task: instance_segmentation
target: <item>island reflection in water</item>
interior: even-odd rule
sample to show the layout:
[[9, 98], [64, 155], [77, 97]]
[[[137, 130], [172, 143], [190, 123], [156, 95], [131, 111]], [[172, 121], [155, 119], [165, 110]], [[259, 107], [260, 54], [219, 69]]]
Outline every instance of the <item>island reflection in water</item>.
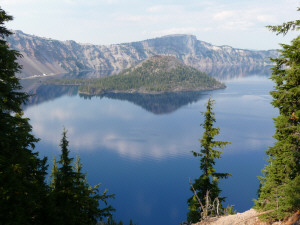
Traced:
[[[70, 131], [73, 146], [79, 151], [84, 147], [91, 150], [102, 149], [110, 149], [134, 158], [140, 158], [143, 154], [147, 157], [161, 158], [169, 154], [174, 155], [189, 154], [181, 149], [188, 149], [189, 143], [186, 134], [190, 135], [189, 126], [199, 126], [201, 119], [200, 112], [205, 111], [205, 102], [210, 94], [223, 93], [216, 99], [219, 106], [223, 104], [222, 111], [223, 115], [227, 108], [235, 102], [240, 102], [228, 109], [228, 116], [240, 118], [244, 114], [255, 112], [254, 108], [267, 108], [271, 106], [259, 105], [260, 103], [269, 104], [270, 98], [268, 94], [268, 89], [262, 88], [264, 95], [257, 95], [256, 91], [261, 83], [271, 83], [267, 80], [268, 75], [264, 73], [265, 69], [256, 76], [252, 77], [253, 68], [248, 68], [250, 75], [243, 69], [233, 70], [238, 72], [236, 76], [220, 74], [222, 78], [229, 77], [233, 79], [225, 82], [231, 84], [231, 86], [223, 90], [209, 91], [167, 93], [163, 94], [141, 94], [119, 93], [108, 93], [96, 96], [78, 94], [78, 86], [66, 86], [44, 85], [40, 82], [34, 82], [30, 79], [22, 81], [29, 94], [33, 95], [23, 109], [32, 113], [31, 119], [34, 131], [36, 128], [39, 137], [56, 144], [60, 137], [60, 128], [66, 126]], [[252, 134], [248, 128], [253, 124], [244, 124], [247, 129], [247, 136], [243, 137], [243, 141], [237, 140], [235, 144], [251, 146], [260, 145], [263, 137], [270, 143], [271, 141], [263, 134], [258, 138], [256, 129]], [[240, 137], [240, 132], [234, 133], [235, 119], [231, 125], [221, 129], [235, 137]], [[196, 115], [189, 116], [188, 108], [201, 104], [201, 108]], [[85, 133], [77, 125], [85, 120]], [[170, 115], [159, 120], [155, 115]], [[54, 125], [56, 130], [53, 134], [48, 132]], [[178, 115], [181, 116], [172, 123], [168, 122]], [[194, 136], [196, 141], [200, 136], [195, 131]], [[234, 83], [240, 84], [235, 89], [231, 89]], [[173, 132], [172, 127], [183, 132]], [[254, 90], [254, 92], [244, 94], [248, 90]], [[224, 100], [231, 99], [225, 106]], [[144, 130], [145, 126], [154, 130]], [[145, 110], [153, 115], [144, 114]], [[80, 108], [75, 107], [80, 103]], [[243, 125], [243, 120], [238, 122]], [[231, 121], [232, 117], [226, 120]], [[267, 96], [267, 100], [262, 100]], [[139, 106], [139, 109], [133, 106]], [[180, 109], [184, 108], [184, 112]], [[175, 142], [171, 144], [167, 142]]]
[[180, 92], [170, 93], [156, 94], [122, 93], [108, 93], [100, 95], [93, 96], [89, 95], [79, 94], [79, 96], [85, 99], [92, 99], [93, 97], [100, 98], [100, 99], [105, 97], [111, 99], [126, 101], [132, 103], [141, 107], [147, 111], [158, 115], [161, 114], [166, 114], [174, 112], [178, 109], [186, 105], [197, 102], [207, 92], [201, 91], [195, 92]]
[[[80, 154], [85, 171], [88, 171], [88, 180], [90, 184], [102, 183], [104, 188], [109, 188], [109, 192], [117, 195], [112, 204], [117, 210], [116, 217], [126, 222], [132, 218], [134, 222], [145, 225], [160, 224], [178, 224], [186, 219], [187, 206], [186, 201], [192, 195], [188, 182], [190, 176], [192, 180], [200, 175], [199, 160], [193, 157], [190, 150], [199, 150], [199, 140], [203, 131], [199, 125], [203, 122], [203, 117], [200, 112], [205, 111], [205, 104], [210, 94], [216, 102], [214, 109], [217, 122], [215, 127], [220, 127], [220, 134], [217, 139], [233, 143], [224, 150], [221, 158], [216, 165], [217, 171], [233, 173], [233, 177], [220, 183], [222, 195], [228, 198], [224, 206], [234, 204], [239, 212], [249, 209], [253, 204], [252, 199], [256, 198], [258, 183], [257, 177], [264, 166], [265, 151], [273, 142], [274, 127], [272, 119], [277, 113], [270, 104], [271, 98], [268, 91], [272, 90], [273, 84], [266, 76], [246, 76], [226, 81], [227, 89], [197, 93], [193, 96], [185, 95], [174, 97], [181, 99], [179, 103], [173, 104], [171, 114], [168, 106], [153, 110], [160, 115], [144, 109], [153, 109], [153, 104], [158, 101], [162, 101], [148, 96], [140, 103], [130, 104], [133, 97], [123, 96], [103, 96], [99, 98], [84, 99], [77, 94], [76, 87], [55, 87], [39, 85], [38, 88], [30, 88], [38, 94], [33, 98], [32, 103], [25, 110], [25, 116], [29, 118], [35, 135], [41, 139], [36, 148], [40, 155], [48, 156], [50, 166], [54, 153], [57, 157], [60, 150], [59, 145], [63, 125], [68, 129], [68, 137], [72, 156]], [[148, 103], [145, 99], [152, 99]], [[165, 99], [171, 98], [170, 94]]]
[[[89, 96], [81, 94], [79, 95], [86, 99], [90, 99], [93, 97], [97, 97], [101, 98], [105, 97], [113, 99], [125, 100], [140, 106], [146, 110], [155, 114], [159, 114], [172, 113], [181, 107], [196, 101], [198, 101], [205, 92], [183, 92], [159, 94], [140, 94], [118, 93], [108, 93], [96, 96]], [[43, 81], [47, 79], [60, 78], [77, 78], [81, 79], [90, 78], [98, 78], [108, 76], [115, 71], [85, 71], [74, 73], [64, 74], [51, 77], [45, 77], [33, 79], [26, 79], [20, 80], [24, 90], [32, 96], [24, 107], [24, 109], [32, 105], [39, 104], [43, 102], [56, 99], [65, 95], [70, 96], [75, 96], [78, 92], [78, 86], [68, 86], [44, 85]], [[212, 66], [208, 65], [208, 66], [203, 67], [203, 71], [221, 81], [225, 82], [227, 81], [255, 75], [257, 76], [268, 77], [270, 74], [270, 66], [262, 66], [258, 65], [254, 66], [245, 65], [227, 66]]]

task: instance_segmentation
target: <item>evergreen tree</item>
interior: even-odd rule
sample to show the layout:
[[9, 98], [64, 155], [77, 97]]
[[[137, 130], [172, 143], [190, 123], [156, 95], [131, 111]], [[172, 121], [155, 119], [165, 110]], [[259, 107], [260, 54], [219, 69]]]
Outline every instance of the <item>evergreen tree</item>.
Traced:
[[[300, 153], [300, 100], [300, 35], [292, 41], [290, 45], [285, 44], [281, 44], [280, 57], [276, 59], [271, 59], [277, 64], [273, 67], [271, 79], [275, 82], [274, 90], [270, 92], [273, 98], [272, 105], [279, 109], [279, 116], [274, 119], [276, 129], [274, 137], [276, 141], [273, 146], [268, 149], [265, 153], [269, 156], [268, 163], [262, 171], [264, 176], [260, 178], [260, 187], [258, 200], [255, 202], [256, 208], [260, 211], [275, 210], [263, 216], [264, 219], [273, 220], [281, 219], [295, 211], [300, 209], [300, 169], [299, 165]], [[290, 29], [295, 30], [300, 30], [300, 20], [285, 23], [279, 26], [269, 26], [270, 29], [278, 34], [286, 34]]]
[[[116, 211], [112, 206], [108, 204], [107, 200], [114, 197], [114, 194], [107, 195], [107, 188], [102, 195], [99, 194], [99, 190], [100, 184], [94, 185], [96, 186], [91, 186], [87, 183], [86, 174], [82, 173], [82, 165], [80, 162], [80, 158], [78, 155], [75, 163], [74, 170], [76, 174], [75, 181], [75, 185], [77, 188], [77, 200], [81, 217], [78, 219], [82, 222], [80, 224], [94, 225], [97, 221], [97, 219], [103, 220], [105, 218], [111, 216], [111, 212]], [[99, 208], [99, 201], [106, 206]]]
[[[188, 200], [189, 210], [187, 217], [188, 222], [197, 222], [204, 217], [209, 216], [215, 216], [218, 212], [216, 211], [220, 209], [219, 214], [222, 214], [222, 203], [225, 199], [224, 197], [220, 197], [221, 190], [218, 188], [219, 179], [226, 178], [232, 175], [228, 173], [217, 173], [214, 168], [215, 160], [221, 158], [222, 151], [216, 149], [222, 148], [231, 142], [218, 141], [214, 141], [214, 137], [219, 134], [219, 129], [212, 126], [216, 122], [214, 112], [212, 112], [214, 101], [209, 98], [207, 105], [207, 110], [204, 114], [205, 119], [202, 125], [204, 129], [203, 137], [199, 139], [201, 146], [200, 152], [193, 152], [194, 157], [201, 157], [200, 162], [200, 168], [203, 173], [192, 185], [192, 190], [195, 194]], [[219, 208], [215, 210], [208, 210], [213, 204], [216, 199], [216, 204], [220, 203], [219, 204]], [[198, 202], [200, 201], [202, 205]]]
[[28, 95], [21, 91], [19, 79], [14, 75], [20, 71], [21, 67], [17, 62], [17, 58], [22, 56], [16, 51], [10, 49], [5, 39], [8, 35], [13, 34], [3, 25], [14, 18], [8, 14], [0, 7], [0, 150], [0, 224], [4, 224], [8, 225], [12, 224], [42, 224], [43, 220], [46, 216], [45, 206], [46, 202], [47, 187], [44, 181], [46, 173], [46, 157], [42, 160], [38, 159], [38, 154], [33, 152], [33, 150], [38, 139], [31, 134], [32, 129], [27, 118], [23, 118], [23, 113], [21, 107], [28, 99]]
[[[51, 200], [52, 198], [52, 203], [55, 209], [53, 216], [53, 224], [72, 225], [92, 225], [96, 224], [97, 220], [111, 215], [111, 212], [115, 210], [107, 203], [107, 199], [112, 198], [114, 195], [108, 195], [106, 190], [100, 195], [98, 190], [100, 185], [92, 187], [87, 183], [86, 176], [82, 171], [82, 165], [78, 156], [74, 166], [72, 166], [73, 160], [69, 155], [68, 142], [66, 135], [67, 132], [64, 128], [62, 140], [60, 144], [61, 150], [61, 155], [58, 163], [60, 167], [57, 165], [56, 160], [54, 160], [52, 172], [51, 176], [52, 180], [50, 185], [52, 189]], [[103, 202], [106, 206], [100, 209], [99, 206], [99, 202]]]

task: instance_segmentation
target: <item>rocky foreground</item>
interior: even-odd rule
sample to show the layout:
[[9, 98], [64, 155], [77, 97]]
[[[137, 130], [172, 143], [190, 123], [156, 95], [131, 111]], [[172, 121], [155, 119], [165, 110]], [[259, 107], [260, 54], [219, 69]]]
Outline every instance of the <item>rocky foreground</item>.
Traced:
[[268, 224], [277, 225], [299, 225], [300, 223], [300, 210], [297, 212], [292, 216], [285, 221], [272, 223], [261, 222], [257, 217], [261, 214], [252, 209], [242, 213], [238, 213], [234, 215], [222, 216], [223, 217], [214, 218], [194, 224], [192, 225], [270, 225]]

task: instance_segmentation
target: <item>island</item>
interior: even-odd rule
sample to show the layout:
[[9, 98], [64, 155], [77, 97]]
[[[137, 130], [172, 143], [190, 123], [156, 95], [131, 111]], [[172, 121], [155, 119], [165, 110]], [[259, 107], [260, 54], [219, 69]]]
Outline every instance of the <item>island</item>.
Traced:
[[226, 86], [222, 83], [211, 77], [205, 73], [185, 64], [174, 56], [156, 55], [145, 60], [137, 65], [124, 70], [120, 73], [106, 77], [91, 79], [72, 79], [56, 80], [54, 84], [71, 85], [79, 85], [78, 93], [89, 95], [97, 95], [105, 93], [137, 93], [158, 94], [170, 92], [195, 91], [210, 90], [225, 88]]

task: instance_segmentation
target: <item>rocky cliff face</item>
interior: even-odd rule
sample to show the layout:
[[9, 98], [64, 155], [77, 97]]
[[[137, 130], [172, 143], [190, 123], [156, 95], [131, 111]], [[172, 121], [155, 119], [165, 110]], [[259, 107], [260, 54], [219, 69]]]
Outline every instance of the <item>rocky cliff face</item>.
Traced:
[[215, 46], [205, 42], [197, 40], [195, 36], [191, 35], [171, 35], [137, 42], [109, 45], [110, 46], [86, 44], [80, 44], [73, 41], [59, 41], [47, 38], [43, 38], [26, 34], [21, 31], [14, 31], [14, 34], [6, 39], [12, 48], [19, 51], [24, 57], [18, 60], [23, 67], [20, 77], [24, 77], [47, 74], [47, 75], [77, 71], [102, 71], [108, 74], [121, 71], [134, 65], [154, 55], [171, 55], [176, 57], [188, 65], [204, 71], [216, 66], [247, 65], [263, 65], [270, 64], [269, 57], [277, 57], [278, 53], [274, 50], [264, 51], [256, 51], [237, 49], [227, 46]]

